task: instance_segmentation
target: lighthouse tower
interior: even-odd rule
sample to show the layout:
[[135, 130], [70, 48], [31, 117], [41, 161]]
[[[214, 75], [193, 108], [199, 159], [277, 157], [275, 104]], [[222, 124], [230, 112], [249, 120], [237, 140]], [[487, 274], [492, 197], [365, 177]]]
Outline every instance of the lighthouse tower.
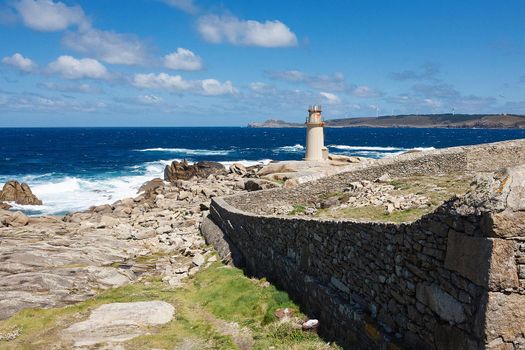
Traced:
[[310, 161], [320, 161], [328, 159], [328, 151], [326, 147], [324, 147], [324, 133], [323, 129], [324, 123], [322, 120], [321, 111], [321, 105], [314, 105], [309, 107], [308, 112], [308, 116], [306, 122], [307, 130], [306, 151], [305, 160]]

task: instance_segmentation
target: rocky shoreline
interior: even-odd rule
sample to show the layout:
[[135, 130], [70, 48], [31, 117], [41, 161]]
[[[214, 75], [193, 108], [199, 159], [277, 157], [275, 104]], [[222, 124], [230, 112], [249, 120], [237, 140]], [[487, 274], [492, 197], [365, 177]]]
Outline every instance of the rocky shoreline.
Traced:
[[[174, 162], [165, 168], [164, 179], [156, 178], [144, 183], [134, 198], [124, 198], [113, 203], [92, 207], [87, 210], [62, 216], [29, 217], [22, 212], [0, 209], [0, 303], [0, 320], [8, 320], [23, 309], [47, 309], [71, 305], [98, 298], [105, 290], [149, 283], [154, 279], [168, 289], [177, 289], [188, 285], [186, 278], [211, 265], [219, 259], [214, 249], [206, 244], [200, 230], [203, 219], [208, 216], [211, 198], [231, 195], [244, 191], [255, 191], [282, 186], [294, 186], [311, 177], [313, 173], [293, 162], [246, 167], [241, 164], [234, 164], [227, 169], [220, 163], [204, 162], [189, 164], [185, 162]], [[107, 328], [100, 321], [90, 334], [86, 336], [83, 324], [91, 324], [91, 319], [71, 326], [59, 339], [81, 346], [117, 341], [127, 337], [137, 327]], [[115, 312], [114, 319], [124, 324], [131, 310], [147, 327], [147, 310], [140, 314], [139, 302], [125, 305], [105, 304]], [[340, 171], [361, 161], [357, 158], [341, 159], [317, 165], [314, 170], [321, 176]], [[4, 188], [17, 189], [6, 198], [14, 202], [16, 198], [24, 198], [33, 203], [39, 201], [25, 184], [10, 182]], [[10, 341], [19, 337], [20, 333], [17, 328], [7, 332], [0, 332], [0, 340]], [[223, 257], [223, 263], [230, 263], [230, 257]]]
[[85, 300], [108, 288], [117, 287], [151, 275], [160, 275], [167, 285], [177, 288], [185, 277], [193, 275], [202, 267], [215, 259], [210, 248], [206, 246], [199, 230], [201, 219], [206, 216], [211, 197], [229, 195], [242, 191], [263, 188], [256, 185], [255, 168], [248, 169], [237, 163], [228, 170], [224, 168], [210, 168], [194, 174], [193, 167], [167, 178], [170, 182], [158, 178], [143, 184], [136, 198], [125, 198], [114, 203], [93, 207], [86, 211], [73, 213], [60, 217], [29, 217], [22, 213], [0, 209], [0, 319], [5, 319], [25, 308], [45, 308], [61, 306]]

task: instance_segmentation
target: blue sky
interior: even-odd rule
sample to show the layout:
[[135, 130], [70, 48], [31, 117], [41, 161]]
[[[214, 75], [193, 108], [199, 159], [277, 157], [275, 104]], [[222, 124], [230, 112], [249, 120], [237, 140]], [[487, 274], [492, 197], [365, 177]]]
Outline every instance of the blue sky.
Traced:
[[290, 0], [286, 1], [122, 0], [57, 1], [53, 0], [8, 0], [0, 3], [0, 126], [176, 126], [245, 125], [249, 122], [274, 118], [302, 122], [309, 104], [322, 103], [327, 118], [415, 113], [492, 113], [525, 113], [525, 2], [516, 0], [500, 1], [458, 1]]

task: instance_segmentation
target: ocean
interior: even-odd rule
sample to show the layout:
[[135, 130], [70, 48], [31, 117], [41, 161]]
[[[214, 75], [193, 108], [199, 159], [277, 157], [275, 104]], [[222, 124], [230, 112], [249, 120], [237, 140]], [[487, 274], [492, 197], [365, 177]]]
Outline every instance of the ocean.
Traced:
[[[45, 202], [43, 206], [13, 206], [31, 215], [54, 215], [86, 209], [93, 205], [111, 203], [122, 198], [135, 196], [141, 184], [155, 177], [163, 177], [163, 168], [174, 160], [186, 159], [191, 162], [205, 160], [221, 162], [227, 166], [235, 162], [241, 162], [247, 165], [266, 163], [272, 160], [300, 160], [304, 155], [305, 129], [263, 129], [232, 127], [181, 128], [0, 128], [0, 184], [12, 179], [28, 183], [36, 195]], [[388, 157], [414, 149], [430, 149], [525, 138], [525, 130], [463, 129], [349, 128], [326, 128], [325, 133], [325, 142], [331, 153], [376, 158]]]

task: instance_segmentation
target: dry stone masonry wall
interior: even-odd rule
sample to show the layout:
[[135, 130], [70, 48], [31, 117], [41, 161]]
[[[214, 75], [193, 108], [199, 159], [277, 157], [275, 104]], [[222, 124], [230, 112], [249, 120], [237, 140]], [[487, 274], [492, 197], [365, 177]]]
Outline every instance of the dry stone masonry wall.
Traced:
[[[500, 143], [434, 151], [427, 154], [408, 154], [395, 159], [382, 160], [373, 165], [313, 182], [303, 188], [261, 191], [256, 193], [213, 199], [208, 221], [203, 225], [203, 232], [208, 240], [220, 245], [223, 251], [233, 252], [238, 263], [244, 264], [250, 273], [269, 278], [296, 298], [311, 316], [319, 318], [323, 334], [348, 348], [479, 349], [525, 349], [525, 166], [514, 166], [525, 162], [525, 141], [512, 141]], [[414, 222], [401, 224], [272, 216], [265, 213], [271, 206], [300, 201], [358, 179], [373, 179], [387, 172], [394, 175], [431, 174], [464, 170], [489, 172], [478, 176], [478, 186], [466, 196], [450, 200], [431, 213]]]

